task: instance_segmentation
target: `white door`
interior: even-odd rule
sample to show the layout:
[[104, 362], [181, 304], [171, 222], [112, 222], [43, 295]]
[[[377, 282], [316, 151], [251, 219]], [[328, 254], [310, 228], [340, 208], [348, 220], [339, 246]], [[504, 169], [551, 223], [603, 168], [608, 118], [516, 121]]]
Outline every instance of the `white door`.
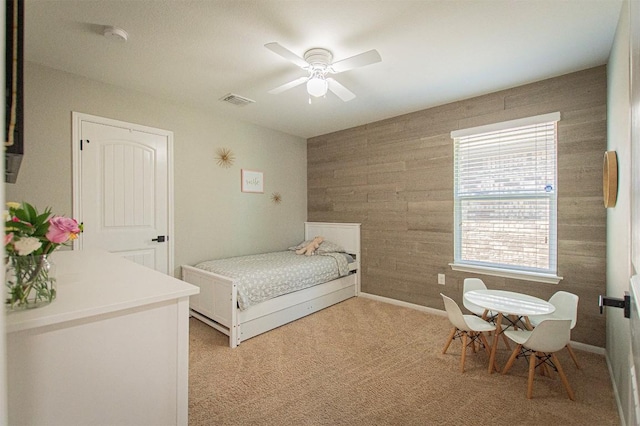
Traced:
[[173, 134], [166, 131], [74, 112], [74, 214], [83, 224], [84, 230], [76, 244], [78, 249], [101, 248], [167, 274], [172, 269], [171, 208], [172, 203], [170, 158]]
[[[631, 257], [633, 268], [636, 274], [640, 274], [640, 2], [632, 0], [629, 4], [630, 59], [631, 65], [630, 69], [631, 99], [631, 179]], [[631, 316], [630, 329], [631, 348], [629, 357], [630, 371], [630, 386], [627, 419], [628, 424], [640, 424], [640, 302], [640, 275], [636, 275], [631, 278], [630, 289]]]
[[630, 385], [627, 420], [627, 424], [640, 424], [640, 393], [639, 395], [640, 377], [640, 305], [638, 302], [640, 299], [640, 275], [631, 276], [630, 291], [631, 295], [630, 300], [630, 323], [631, 341], [629, 361], [630, 367]]

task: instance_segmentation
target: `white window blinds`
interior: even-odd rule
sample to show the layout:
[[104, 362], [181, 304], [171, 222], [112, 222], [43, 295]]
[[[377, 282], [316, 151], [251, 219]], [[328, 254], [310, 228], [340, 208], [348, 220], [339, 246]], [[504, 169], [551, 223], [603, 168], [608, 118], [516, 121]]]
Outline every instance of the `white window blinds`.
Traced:
[[555, 275], [557, 254], [556, 216], [557, 196], [556, 126], [559, 119], [559, 112], [510, 122], [453, 132], [454, 146], [455, 258], [454, 263]]

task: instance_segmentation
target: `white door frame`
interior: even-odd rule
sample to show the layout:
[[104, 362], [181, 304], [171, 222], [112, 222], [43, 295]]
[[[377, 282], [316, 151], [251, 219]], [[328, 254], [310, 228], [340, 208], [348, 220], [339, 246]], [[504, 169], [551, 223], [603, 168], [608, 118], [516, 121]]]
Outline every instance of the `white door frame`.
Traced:
[[[81, 206], [81, 188], [82, 183], [81, 179], [82, 173], [80, 157], [80, 133], [82, 121], [91, 121], [100, 124], [127, 128], [141, 132], [163, 135], [167, 137], [168, 144], [167, 149], [167, 193], [167, 234], [169, 237], [167, 242], [168, 246], [168, 263], [167, 268], [169, 275], [173, 275], [174, 271], [174, 191], [173, 181], [174, 179], [173, 168], [173, 132], [165, 130], [126, 122], [72, 111], [72, 210], [72, 217], [77, 218], [78, 222], [83, 222], [83, 214]], [[82, 236], [73, 241], [73, 250], [82, 249]]]

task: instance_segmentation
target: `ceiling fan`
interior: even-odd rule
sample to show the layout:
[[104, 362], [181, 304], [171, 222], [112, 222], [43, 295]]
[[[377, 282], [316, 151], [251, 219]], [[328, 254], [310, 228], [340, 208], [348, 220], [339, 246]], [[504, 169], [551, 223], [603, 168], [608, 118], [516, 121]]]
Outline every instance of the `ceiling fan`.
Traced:
[[329, 50], [322, 48], [313, 48], [306, 51], [303, 58], [276, 42], [264, 44], [266, 48], [292, 62], [308, 72], [308, 76], [302, 77], [268, 91], [272, 94], [277, 94], [306, 83], [308, 95], [316, 97], [326, 96], [328, 89], [345, 102], [356, 98], [355, 94], [331, 77], [326, 77], [330, 74], [336, 74], [356, 68], [376, 63], [381, 61], [381, 57], [375, 49], [332, 63], [333, 55]]

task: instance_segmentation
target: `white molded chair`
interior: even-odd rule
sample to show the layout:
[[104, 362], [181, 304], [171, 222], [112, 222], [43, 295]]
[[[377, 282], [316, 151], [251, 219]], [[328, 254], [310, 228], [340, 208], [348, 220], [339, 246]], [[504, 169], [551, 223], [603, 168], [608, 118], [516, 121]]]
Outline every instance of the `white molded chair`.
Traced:
[[[481, 318], [495, 324], [498, 313], [496, 312], [486, 310], [480, 306], [468, 301], [464, 297], [464, 293], [475, 290], [486, 290], [487, 288], [483, 281], [478, 278], [466, 278], [463, 282], [463, 306], [469, 311]], [[506, 346], [510, 351], [510, 347], [507, 339], [503, 335], [503, 340]]]
[[472, 313], [476, 315], [492, 322], [498, 313], [487, 311], [485, 315], [485, 309], [471, 302], [467, 301], [464, 297], [464, 293], [475, 290], [486, 290], [487, 288], [483, 281], [478, 278], [466, 278], [463, 282], [463, 306]]
[[[551, 314], [546, 315], [530, 316], [529, 320], [532, 326], [535, 327], [539, 325], [543, 320], [550, 319], [571, 319], [571, 330], [575, 327], [577, 320], [577, 310], [579, 298], [577, 295], [563, 291], [559, 291], [552, 295], [548, 302], [555, 306], [555, 311]], [[568, 342], [566, 347], [574, 363], [579, 370], [580, 368], [576, 356]]]
[[504, 334], [517, 344], [508, 361], [503, 370], [502, 374], [506, 374], [513, 364], [516, 358], [522, 355], [530, 355], [529, 364], [527, 398], [532, 399], [533, 384], [533, 380], [535, 373], [535, 369], [537, 365], [541, 368], [541, 373], [550, 375], [546, 367], [548, 365], [557, 371], [571, 400], [574, 400], [574, 395], [558, 359], [554, 353], [565, 347], [570, 339], [570, 332], [571, 320], [567, 319], [548, 319], [541, 322], [533, 331], [523, 330], [505, 330]]
[[461, 372], [464, 373], [464, 369], [467, 347], [471, 345], [475, 353], [475, 341], [479, 339], [484, 347], [489, 356], [489, 344], [483, 332], [495, 331], [495, 325], [473, 315], [464, 315], [455, 301], [441, 293], [445, 306], [448, 317], [453, 326], [454, 326], [449, 336], [442, 353], [445, 354], [451, 343], [454, 338], [462, 338], [461, 367]]

